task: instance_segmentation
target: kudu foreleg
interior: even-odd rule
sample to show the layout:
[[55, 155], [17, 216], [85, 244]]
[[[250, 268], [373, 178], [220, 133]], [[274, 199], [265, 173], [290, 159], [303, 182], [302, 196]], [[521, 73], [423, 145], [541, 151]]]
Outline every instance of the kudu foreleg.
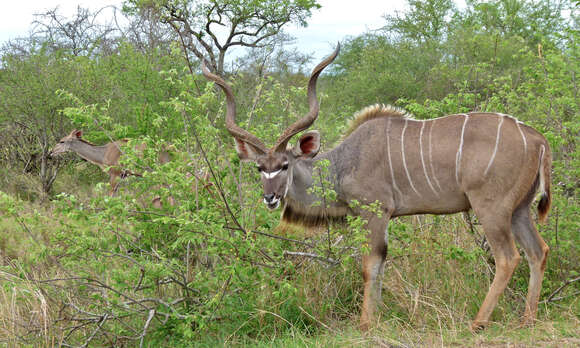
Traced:
[[362, 269], [364, 284], [364, 291], [362, 308], [360, 322], [360, 327], [362, 331], [367, 331], [370, 327], [374, 319], [374, 314], [377, 304], [381, 302], [382, 280], [388, 244], [388, 223], [390, 215], [386, 216], [383, 213], [381, 217], [372, 214], [368, 214], [367, 219], [367, 227], [370, 231], [368, 236], [369, 248], [370, 250], [368, 255], [363, 255], [362, 260]]

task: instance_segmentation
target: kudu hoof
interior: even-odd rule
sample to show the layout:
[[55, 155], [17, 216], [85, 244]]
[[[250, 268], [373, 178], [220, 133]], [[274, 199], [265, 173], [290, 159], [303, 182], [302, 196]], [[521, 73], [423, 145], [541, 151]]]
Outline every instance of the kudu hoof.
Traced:
[[359, 324], [359, 328], [362, 333], [367, 332], [370, 330], [370, 321], [368, 320], [362, 320], [362, 318]]
[[524, 316], [521, 321], [519, 327], [520, 328], [524, 328], [533, 326], [535, 322], [535, 319], [531, 317], [525, 316]]
[[487, 325], [487, 323], [486, 322], [474, 321], [471, 325], [470, 329], [472, 333], [477, 333], [483, 330]]

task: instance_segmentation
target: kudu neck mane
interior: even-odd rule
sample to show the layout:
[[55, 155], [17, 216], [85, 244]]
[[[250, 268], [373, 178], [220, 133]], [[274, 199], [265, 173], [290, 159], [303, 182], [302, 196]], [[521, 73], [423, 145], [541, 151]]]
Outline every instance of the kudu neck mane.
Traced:
[[404, 110], [400, 108], [391, 105], [379, 104], [374, 104], [363, 109], [356, 113], [353, 118], [349, 123], [348, 129], [342, 137], [342, 141], [343, 140], [355, 131], [359, 127], [366, 122], [377, 118], [390, 117], [401, 118], [405, 118], [412, 119], [412, 115]]

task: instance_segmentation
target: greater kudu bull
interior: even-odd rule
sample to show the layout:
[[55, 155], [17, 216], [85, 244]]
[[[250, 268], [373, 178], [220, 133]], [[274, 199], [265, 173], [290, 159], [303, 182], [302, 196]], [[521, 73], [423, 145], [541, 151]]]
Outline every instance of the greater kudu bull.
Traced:
[[[474, 210], [482, 225], [495, 259], [496, 271], [492, 284], [472, 324], [473, 329], [484, 327], [520, 259], [514, 239], [523, 247], [530, 266], [530, 278], [523, 323], [532, 323], [535, 319], [546, 260], [549, 249], [537, 231], [530, 216], [530, 208], [538, 187], [542, 195], [538, 207], [540, 221], [545, 221], [551, 204], [550, 183], [551, 154], [548, 142], [540, 133], [512, 117], [503, 114], [478, 112], [451, 115], [429, 120], [415, 120], [400, 109], [382, 105], [368, 107], [357, 114], [348, 133], [340, 144], [330, 151], [319, 155], [320, 137], [317, 131], [304, 132], [294, 148], [286, 148], [290, 138], [311, 125], [317, 117], [319, 108], [316, 96], [316, 81], [322, 70], [334, 60], [339, 50], [338, 46], [334, 53], [319, 64], [312, 73], [308, 87], [309, 113], [286, 129], [273, 147], [267, 148], [260, 139], [235, 124], [235, 103], [232, 90], [224, 80], [201, 66], [205, 77], [219, 85], [225, 94], [227, 103], [226, 127], [234, 138], [239, 158], [256, 162], [264, 187], [264, 203], [272, 210], [283, 204], [282, 220], [313, 225], [349, 214], [361, 215], [368, 220], [370, 254], [363, 257], [364, 296], [361, 317], [361, 327], [364, 331], [369, 327], [381, 291], [380, 284], [387, 252], [388, 235], [387, 224], [391, 217], [418, 214], [446, 214]], [[322, 201], [307, 189], [313, 185], [313, 171], [316, 161], [328, 160], [331, 181], [338, 196], [337, 200], [324, 207], [313, 203]], [[352, 199], [364, 203], [381, 202], [381, 217], [358, 208], [348, 208]]]

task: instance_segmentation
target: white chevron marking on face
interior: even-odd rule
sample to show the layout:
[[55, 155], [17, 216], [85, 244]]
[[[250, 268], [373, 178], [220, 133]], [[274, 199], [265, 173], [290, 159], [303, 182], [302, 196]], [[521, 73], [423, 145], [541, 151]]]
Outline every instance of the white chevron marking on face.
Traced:
[[273, 172], [267, 172], [263, 171], [262, 174], [266, 179], [272, 179], [276, 176], [281, 172], [281, 169]]

